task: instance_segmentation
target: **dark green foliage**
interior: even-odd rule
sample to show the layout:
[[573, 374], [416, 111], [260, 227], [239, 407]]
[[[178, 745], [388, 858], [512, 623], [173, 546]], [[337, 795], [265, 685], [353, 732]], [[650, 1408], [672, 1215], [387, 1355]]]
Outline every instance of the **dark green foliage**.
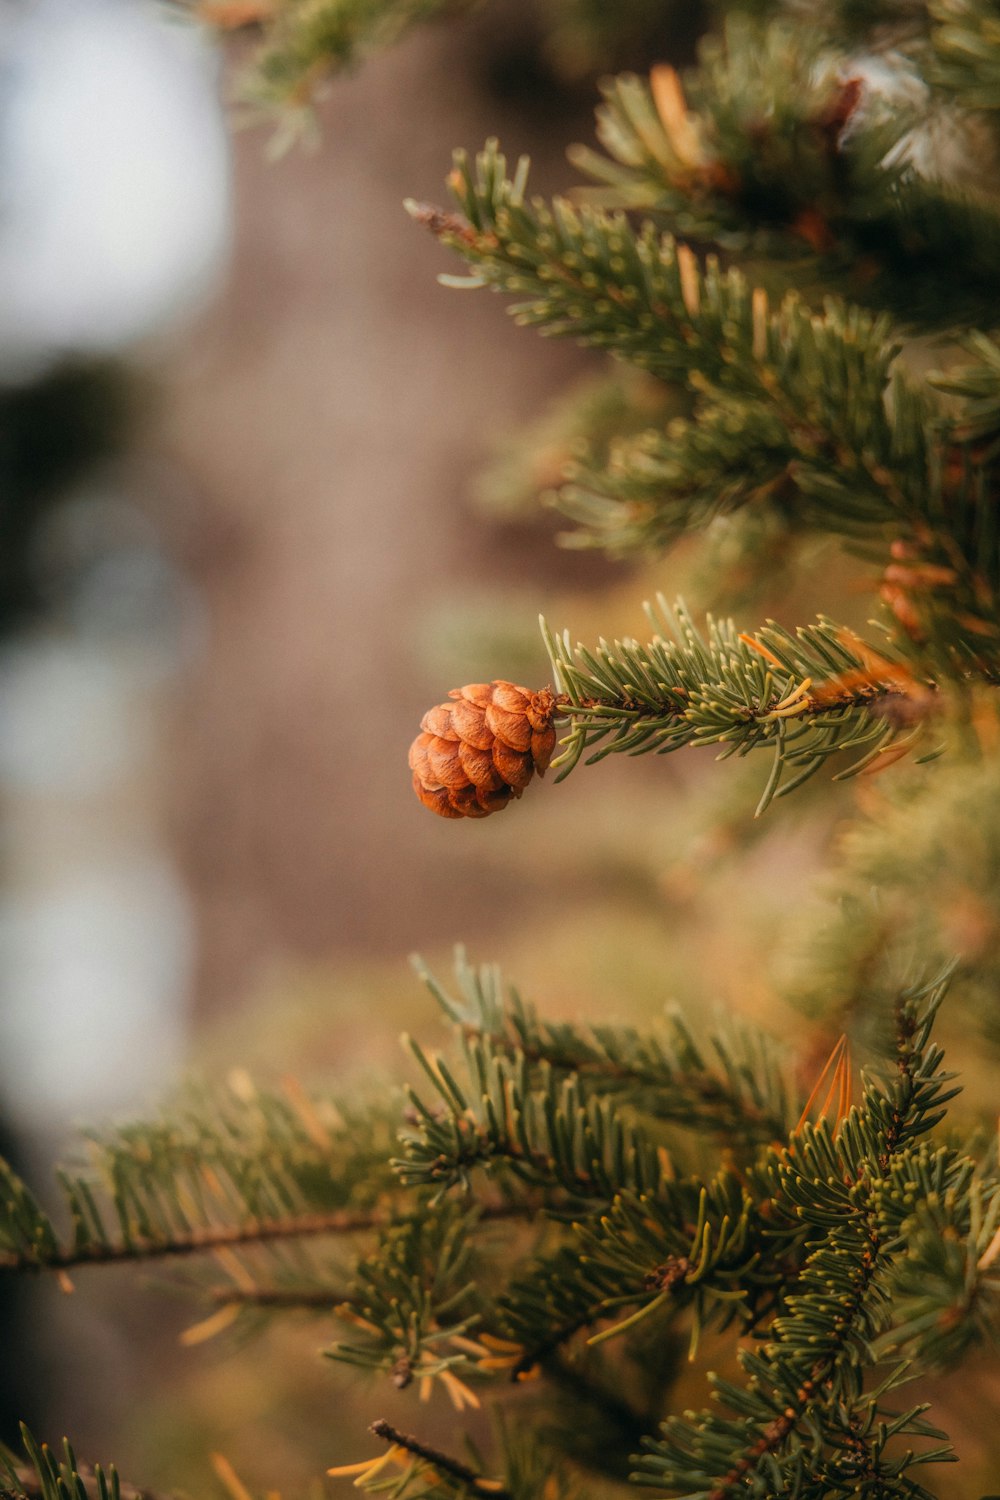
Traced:
[[[892, 1066], [884, 1082], [869, 1080], [859, 1108], [789, 1129], [792, 1110], [771, 1044], [742, 1027], [702, 1044], [678, 1018], [651, 1040], [625, 1028], [546, 1024], [492, 969], [474, 970], [459, 959], [457, 1000], [425, 975], [457, 1031], [462, 1067], [414, 1049], [437, 1095], [429, 1104], [415, 1094], [394, 1179], [372, 1172], [384, 1148], [380, 1116], [342, 1126], [319, 1101], [257, 1094], [243, 1084], [213, 1105], [176, 1111], [173, 1126], [130, 1127], [101, 1145], [118, 1208], [117, 1232], [98, 1238], [98, 1211], [83, 1177], [66, 1178], [78, 1219], [75, 1241], [63, 1248], [13, 1177], [8, 1182], [8, 1265], [59, 1266], [273, 1242], [270, 1285], [255, 1280], [255, 1261], [241, 1260], [214, 1301], [254, 1307], [322, 1305], [345, 1325], [332, 1357], [382, 1373], [399, 1388], [441, 1380], [459, 1407], [477, 1402], [473, 1388], [542, 1370], [558, 1403], [595, 1401], [632, 1444], [653, 1426], [676, 1368], [673, 1357], [655, 1362], [647, 1351], [652, 1329], [669, 1352], [682, 1332], [694, 1350], [707, 1329], [765, 1330], [760, 1347], [742, 1357], [745, 1385], [716, 1381], [723, 1411], [670, 1419], [637, 1461], [636, 1478], [661, 1488], [727, 1496], [745, 1481], [751, 1494], [836, 1494], [854, 1473], [871, 1474], [894, 1495], [913, 1468], [948, 1456], [916, 1408], [901, 1415], [885, 1403], [902, 1370], [880, 1362], [898, 1348], [943, 1363], [996, 1334], [997, 1280], [993, 1270], [1000, 1188], [955, 1147], [926, 1142], [955, 1092], [930, 1032], [945, 982], [904, 990], [894, 1005]], [[484, 1470], [456, 1459], [446, 1476], [418, 1439], [405, 1440], [392, 1483], [411, 1493], [448, 1493]], [[706, 1127], [730, 1132], [733, 1149], [714, 1171], [679, 1172], [674, 1165]], [[337, 1255], [302, 1259], [300, 1240], [335, 1236]]]
[[[592, 196], [608, 205], [638, 208], [663, 217], [677, 234], [718, 242], [729, 250], [768, 256], [801, 284], [843, 287], [853, 298], [894, 311], [909, 323], [932, 326], [976, 314], [994, 290], [1000, 227], [994, 205], [979, 193], [958, 188], [921, 162], [946, 129], [931, 111], [914, 69], [899, 52], [889, 56], [871, 77], [871, 58], [846, 56], [820, 25], [805, 27], [788, 17], [762, 24], [737, 15], [703, 45], [700, 67], [685, 75], [683, 89], [668, 69], [653, 73], [652, 87], [630, 74], [607, 82], [597, 130], [607, 157], [580, 146], [572, 153], [575, 164], [603, 185]], [[963, 277], [950, 274], [954, 244], [964, 246]], [[929, 149], [913, 149], [914, 133]]]

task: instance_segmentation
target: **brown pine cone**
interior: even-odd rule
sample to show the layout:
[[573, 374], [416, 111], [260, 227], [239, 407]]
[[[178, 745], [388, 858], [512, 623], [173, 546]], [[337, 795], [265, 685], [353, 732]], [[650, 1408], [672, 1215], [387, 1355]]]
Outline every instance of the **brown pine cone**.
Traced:
[[543, 776], [557, 741], [552, 723], [557, 699], [548, 688], [536, 693], [503, 680], [485, 684], [472, 684], [449, 692], [453, 702], [436, 706], [423, 715], [421, 731], [410, 748], [409, 759], [415, 792], [424, 805], [445, 818], [483, 817], [506, 806], [511, 799], [520, 796], [536, 771]]

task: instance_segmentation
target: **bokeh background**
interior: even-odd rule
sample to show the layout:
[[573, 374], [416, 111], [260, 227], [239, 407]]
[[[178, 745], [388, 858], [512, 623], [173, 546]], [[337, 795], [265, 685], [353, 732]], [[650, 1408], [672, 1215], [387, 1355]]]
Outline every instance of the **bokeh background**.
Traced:
[[[224, 54], [186, 18], [140, 0], [37, 0], [0, 16], [0, 810], [0, 1111], [12, 1153], [37, 1180], [80, 1123], [151, 1109], [182, 1075], [245, 1067], [267, 1082], [288, 1073], [370, 1081], [396, 1069], [398, 1032], [434, 1028], [430, 1005], [406, 964], [414, 948], [443, 971], [455, 941], [502, 966], [551, 1013], [647, 1017], [667, 1001], [745, 1009], [780, 1029], [793, 1023], [775, 1000], [774, 967], [795, 954], [797, 901], [846, 809], [808, 803], [760, 831], [745, 827], [761, 769], [724, 770], [733, 819], [720, 818], [716, 769], [660, 760], [603, 766], [554, 790], [546, 782], [502, 818], [460, 826], [435, 820], [412, 798], [405, 756], [421, 712], [459, 682], [503, 676], [540, 685], [548, 675], [535, 624], [538, 611], [581, 636], [642, 631], [641, 600], [658, 588], [712, 595], [692, 553], [643, 569], [556, 547], [553, 516], [509, 502], [512, 491], [545, 488], [566, 456], [557, 436], [522, 455], [508, 435], [537, 420], [553, 393], [601, 368], [599, 359], [515, 329], [496, 299], [439, 288], [445, 257], [402, 213], [404, 196], [440, 200], [452, 148], [498, 134], [510, 155], [529, 151], [540, 192], [566, 185], [565, 145], [591, 136], [593, 76], [554, 61], [529, 0], [426, 29], [332, 88], [319, 111], [318, 145], [273, 158], [267, 126], [233, 131], [226, 105], [239, 48]], [[73, 1296], [48, 1282], [2, 1288], [6, 1357], [0, 1364], [4, 1436], [17, 1416], [152, 1485], [211, 1492], [210, 1451], [224, 1451], [252, 1487], [300, 1492], [329, 1464], [363, 1456], [343, 1444], [392, 1403], [315, 1357], [333, 1331], [315, 1321], [278, 1326], [250, 1345], [179, 1346], [194, 1311], [182, 1300], [148, 1295], [156, 1276], [81, 1271]], [[647, 34], [629, 62], [688, 58], [698, 21], [695, 6], [673, 6], [669, 34]], [[754, 608], [792, 623], [815, 610], [808, 584]], [[980, 1423], [952, 1411], [948, 1424], [988, 1483]]]

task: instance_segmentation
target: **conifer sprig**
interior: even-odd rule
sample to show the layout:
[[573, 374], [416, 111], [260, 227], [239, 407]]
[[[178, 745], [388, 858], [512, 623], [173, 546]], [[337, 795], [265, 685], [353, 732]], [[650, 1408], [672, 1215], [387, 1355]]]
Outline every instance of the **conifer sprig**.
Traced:
[[888, 1225], [895, 1226], [902, 1251], [892, 1271], [892, 1324], [873, 1346], [877, 1357], [883, 1359], [901, 1355], [923, 1367], [950, 1368], [977, 1347], [996, 1347], [1000, 1340], [1000, 1186], [995, 1169], [977, 1165], [970, 1157], [953, 1148], [927, 1145], [895, 1165], [886, 1183], [881, 1211]]
[[374, 1459], [328, 1470], [335, 1477], [353, 1478], [355, 1486], [368, 1493], [388, 1493], [395, 1500], [529, 1500], [585, 1500], [577, 1478], [552, 1448], [538, 1441], [522, 1424], [505, 1421], [499, 1413], [495, 1424], [503, 1478], [484, 1473], [480, 1462], [474, 1465], [380, 1419], [370, 1425], [370, 1432], [390, 1447]]
[[[16, 1455], [0, 1446], [0, 1494], [13, 1500], [140, 1500], [140, 1494], [134, 1487], [123, 1485], [114, 1465], [88, 1467], [79, 1462], [69, 1441], [64, 1438], [61, 1454], [57, 1455], [46, 1443], [39, 1443], [23, 1422], [20, 1429], [27, 1465], [20, 1462]], [[154, 1496], [143, 1495], [141, 1500], [157, 1500]]]
[[682, 604], [672, 613], [661, 596], [655, 609], [647, 608], [655, 635], [646, 646], [632, 639], [601, 644], [595, 652], [543, 630], [570, 727], [553, 765], [562, 780], [586, 754], [588, 765], [611, 753], [667, 753], [688, 745], [723, 745], [727, 755], [766, 747], [772, 754], [771, 772], [757, 810], [761, 813], [775, 795], [783, 795], [803, 783], [837, 752], [854, 752], [854, 762], [839, 775], [853, 775], [916, 744], [936, 710], [938, 698], [932, 682], [917, 680], [903, 662], [877, 651], [828, 621], [790, 633], [772, 623], [749, 638], [729, 622], [710, 622], [707, 635], [700, 634]]
[[646, 1029], [610, 1024], [587, 1025], [543, 1021], [536, 1006], [524, 999], [515, 985], [506, 985], [496, 965], [472, 966], [461, 948], [456, 952], [455, 977], [459, 997], [452, 996], [421, 962], [414, 963], [418, 973], [462, 1036], [484, 1038], [497, 1048], [524, 1058], [530, 1067], [545, 1067], [552, 1076], [574, 1074], [584, 1090], [607, 1095], [626, 1094], [631, 1105], [646, 1115], [694, 1130], [713, 1130], [732, 1142], [734, 1131], [739, 1133], [737, 1148], [752, 1152], [757, 1145], [785, 1138], [793, 1111], [778, 1049], [762, 1032], [731, 1019], [701, 1041], [678, 1010], [667, 1015], [660, 1027]]
[[342, 1314], [352, 1330], [350, 1341], [341, 1340], [326, 1351], [332, 1359], [364, 1368], [390, 1370], [395, 1385], [402, 1390], [413, 1381], [443, 1377], [452, 1394], [460, 1392], [457, 1376], [477, 1371], [461, 1338], [480, 1321], [482, 1304], [473, 1249], [477, 1213], [448, 1202], [431, 1212], [423, 1205], [408, 1220], [386, 1228], [368, 1253], [358, 1262]]
[[498, 1172], [502, 1179], [556, 1192], [582, 1204], [607, 1203], [625, 1186], [639, 1192], [658, 1186], [663, 1177], [663, 1162], [654, 1140], [609, 1098], [589, 1095], [575, 1075], [560, 1076], [543, 1063], [535, 1079], [524, 1055], [499, 1046], [483, 1036], [463, 1041], [465, 1084], [459, 1082], [443, 1057], [429, 1055], [413, 1040], [409, 1045], [437, 1094], [436, 1107], [428, 1107], [414, 1090], [409, 1091], [416, 1124], [401, 1132], [405, 1151], [393, 1164], [404, 1185], [447, 1188], [468, 1184], [475, 1169]]
[[530, 1264], [508, 1286], [496, 1306], [501, 1331], [524, 1346], [514, 1372], [540, 1365], [547, 1368], [557, 1350], [584, 1331], [591, 1345], [628, 1336], [648, 1320], [659, 1319], [659, 1328], [685, 1313], [689, 1321], [688, 1344], [693, 1355], [706, 1328], [737, 1324], [745, 1330], [774, 1311], [780, 1291], [798, 1270], [800, 1232], [793, 1227], [785, 1234], [759, 1216], [759, 1206], [771, 1198], [755, 1199], [735, 1172], [727, 1167], [706, 1183], [696, 1179], [673, 1179], [649, 1194], [620, 1193], [606, 1212], [574, 1223], [571, 1242]]
[[[511, 310], [517, 321], [606, 350], [662, 379], [688, 384], [699, 399], [695, 424], [678, 421], [619, 473], [611, 466], [607, 483], [576, 481], [569, 503], [586, 522], [592, 504], [597, 534], [617, 549], [663, 541], [721, 511], [789, 486], [786, 503], [800, 524], [876, 544], [887, 562], [881, 590], [906, 639], [937, 644], [964, 669], [975, 663], [989, 672], [1000, 658], [1000, 539], [995, 521], [993, 469], [967, 445], [926, 391], [907, 380], [897, 366], [889, 321], [832, 299], [815, 315], [792, 293], [773, 310], [763, 289], [752, 290], [736, 268], [723, 273], [711, 256], [702, 268], [692, 251], [646, 224], [634, 231], [624, 215], [525, 198], [528, 164], [523, 158], [511, 178], [494, 141], [472, 164], [459, 152], [449, 182], [461, 211], [458, 215], [410, 203], [410, 212], [470, 264], [472, 275], [460, 284], [489, 287], [518, 297]], [[738, 452], [747, 443], [750, 472], [740, 476]], [[636, 490], [636, 472], [649, 481]]]
[[[680, 79], [670, 67], [657, 67], [648, 82], [628, 74], [606, 82], [596, 130], [606, 155], [578, 146], [570, 159], [601, 186], [587, 194], [592, 202], [653, 212], [678, 234], [720, 243], [728, 250], [767, 254], [802, 281], [821, 276], [869, 305], [891, 308], [910, 326], [939, 326], [959, 319], [984, 320], [994, 293], [1000, 225], [993, 200], [952, 188], [926, 164], [918, 171], [911, 142], [920, 137], [926, 158], [936, 123], [898, 88], [895, 98], [866, 77], [865, 62], [824, 31], [824, 18], [785, 15], [765, 20], [730, 13], [721, 32], [702, 41], [699, 66]], [[966, 274], [959, 283], [952, 273], [953, 245], [959, 241], [967, 250]]]
[[637, 1461], [635, 1481], [680, 1493], [698, 1493], [712, 1500], [730, 1500], [738, 1494], [804, 1494], [819, 1500], [850, 1479], [871, 1478], [887, 1496], [927, 1495], [911, 1476], [912, 1468], [950, 1458], [948, 1446], [899, 1453], [889, 1439], [944, 1436], [923, 1422], [923, 1406], [898, 1414], [884, 1407], [884, 1398], [905, 1376], [903, 1369], [890, 1370], [873, 1390], [865, 1390], [865, 1371], [872, 1366], [871, 1341], [888, 1322], [891, 1273], [899, 1247], [898, 1233], [882, 1212], [883, 1186], [905, 1154], [941, 1117], [944, 1104], [955, 1094], [930, 1030], [948, 983], [944, 978], [903, 993], [896, 1007], [896, 1075], [884, 1084], [867, 1083], [861, 1108], [850, 1112], [834, 1134], [826, 1121], [804, 1127], [775, 1169], [780, 1196], [815, 1238], [794, 1291], [788, 1295], [761, 1351], [740, 1355], [748, 1380], [744, 1388], [716, 1379], [714, 1391], [724, 1410], [668, 1420]]
[[303, 112], [311, 107], [323, 84], [335, 75], [394, 45], [415, 27], [447, 14], [455, 16], [473, 7], [477, 0], [287, 0], [278, 6], [270, 0], [176, 0], [220, 32], [251, 31], [260, 38], [252, 62], [239, 76], [239, 97], [242, 102], [276, 115], [284, 130], [278, 141], [291, 141], [309, 122]]
[[164, 1257], [194, 1256], [214, 1249], [286, 1244], [307, 1238], [356, 1234], [385, 1223], [384, 1192], [394, 1184], [386, 1165], [395, 1121], [390, 1110], [342, 1113], [332, 1100], [309, 1096], [295, 1085], [282, 1095], [259, 1090], [243, 1079], [216, 1093], [193, 1092], [162, 1119], [128, 1126], [89, 1141], [93, 1168], [58, 1173], [72, 1227], [68, 1242], [62, 1241], [54, 1224], [5, 1162], [0, 1164], [0, 1270], [51, 1269]]

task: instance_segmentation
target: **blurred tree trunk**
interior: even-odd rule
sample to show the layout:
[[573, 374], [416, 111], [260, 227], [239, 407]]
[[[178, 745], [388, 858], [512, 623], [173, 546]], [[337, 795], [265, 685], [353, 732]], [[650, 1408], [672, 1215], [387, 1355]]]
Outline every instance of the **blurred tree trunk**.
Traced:
[[[467, 485], [495, 433], [531, 415], [567, 373], [587, 363], [577, 350], [521, 338], [492, 299], [455, 297], [434, 284], [443, 257], [401, 210], [406, 194], [440, 200], [454, 142], [476, 149], [498, 124], [509, 153], [531, 152], [539, 192], [569, 181], [562, 143], [591, 131], [590, 120], [567, 95], [498, 99], [476, 92], [475, 50], [510, 81], [512, 35], [484, 36], [484, 20], [423, 32], [334, 88], [322, 116], [322, 146], [269, 165], [260, 130], [235, 135], [235, 252], [227, 288], [173, 362], [147, 448], [190, 481], [188, 497], [163, 496], [177, 551], [205, 597], [208, 630], [187, 689], [174, 760], [176, 839], [200, 923], [199, 1000], [212, 1006], [236, 1001], [271, 957], [385, 951], [389, 912], [393, 952], [475, 931], [490, 900], [489, 876], [475, 880], [475, 843], [439, 857], [439, 830], [413, 800], [404, 756], [421, 711], [448, 683], [426, 681], [413, 642], [424, 605], [450, 590], [469, 593], [474, 581], [522, 579], [526, 564], [500, 533], [466, 515]], [[592, 577], [601, 565], [584, 556], [541, 549], [547, 578]], [[509, 917], [511, 883], [497, 874]]]

